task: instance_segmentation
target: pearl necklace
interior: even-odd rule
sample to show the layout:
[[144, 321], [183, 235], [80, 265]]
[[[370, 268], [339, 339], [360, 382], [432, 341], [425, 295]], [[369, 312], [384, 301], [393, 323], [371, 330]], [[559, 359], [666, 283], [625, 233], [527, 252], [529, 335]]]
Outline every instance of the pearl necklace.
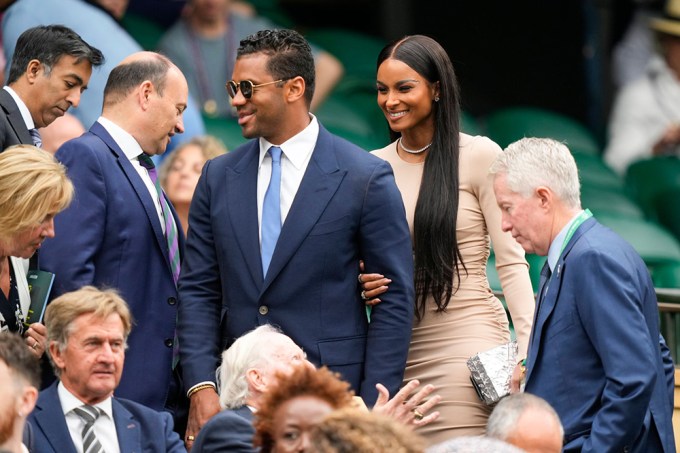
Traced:
[[419, 149], [413, 150], [408, 148], [403, 145], [402, 137], [399, 137], [398, 141], [398, 145], [406, 152], [410, 154], [419, 154], [423, 152], [429, 148], [432, 144], [432, 142]]

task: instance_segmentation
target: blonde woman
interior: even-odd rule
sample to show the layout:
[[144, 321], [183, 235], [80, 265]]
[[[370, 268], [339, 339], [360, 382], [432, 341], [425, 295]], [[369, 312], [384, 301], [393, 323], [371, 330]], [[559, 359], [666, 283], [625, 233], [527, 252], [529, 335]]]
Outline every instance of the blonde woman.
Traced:
[[65, 168], [49, 153], [30, 145], [17, 145], [9, 148], [0, 154], [0, 331], [8, 331], [20, 334], [36, 356], [40, 357], [46, 350], [46, 333], [44, 325], [35, 322], [29, 326], [24, 325], [30, 302], [30, 296], [26, 276], [28, 269], [28, 259], [38, 250], [45, 239], [54, 237], [54, 216], [68, 206], [73, 196], [73, 186], [66, 174]]

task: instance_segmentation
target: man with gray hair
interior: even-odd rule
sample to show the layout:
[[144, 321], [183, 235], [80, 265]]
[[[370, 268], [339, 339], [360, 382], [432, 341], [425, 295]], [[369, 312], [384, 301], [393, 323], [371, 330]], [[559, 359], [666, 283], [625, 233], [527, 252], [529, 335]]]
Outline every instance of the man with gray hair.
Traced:
[[502, 399], [493, 410], [487, 422], [486, 436], [504, 441], [520, 448], [529, 453], [560, 453], [562, 449], [564, 432], [559, 417], [555, 411], [544, 399], [528, 393], [516, 393]]
[[[275, 381], [277, 374], [292, 372], [294, 366], [305, 365], [315, 367], [308, 361], [304, 352], [292, 339], [273, 326], [266, 324], [254, 329], [238, 338], [222, 355], [222, 363], [217, 372], [217, 380], [219, 388], [219, 399], [222, 410], [203, 426], [192, 447], [192, 453], [222, 452], [227, 451], [235, 453], [252, 453], [257, 451], [253, 446], [253, 415], [258, 409], [263, 396]], [[417, 390], [420, 383], [416, 380], [408, 383], [391, 399], [386, 388], [378, 383], [378, 399], [373, 407], [373, 411], [387, 415], [403, 423], [418, 426], [426, 425], [439, 417], [439, 412], [428, 413], [441, 399], [437, 394], [424, 401], [435, 389], [431, 384]]]
[[34, 451], [44, 453], [82, 452], [93, 453], [171, 452], [176, 453], [186, 452], [179, 435], [173, 431], [173, 422], [169, 413], [155, 411], [135, 402], [112, 396], [121, 379], [128, 337], [132, 326], [131, 314], [125, 301], [113, 290], [102, 291], [89, 285], [79, 290], [62, 295], [48, 305], [45, 316], [49, 347], [49, 357], [59, 381], [41, 392], [34, 410], [28, 420], [34, 428]]
[[502, 215], [502, 229], [511, 233], [526, 252], [547, 256], [547, 261], [541, 273], [535, 316], [526, 363], [525, 390], [545, 399], [559, 415], [565, 430], [564, 451], [601, 452], [625, 451], [638, 452], [675, 452], [672, 422], [672, 388], [674, 367], [659, 331], [655, 290], [645, 263], [631, 246], [618, 235], [597, 222], [589, 211], [581, 209], [579, 180], [576, 164], [566, 145], [550, 139], [525, 138], [509, 145], [489, 169], [494, 176], [494, 190]]

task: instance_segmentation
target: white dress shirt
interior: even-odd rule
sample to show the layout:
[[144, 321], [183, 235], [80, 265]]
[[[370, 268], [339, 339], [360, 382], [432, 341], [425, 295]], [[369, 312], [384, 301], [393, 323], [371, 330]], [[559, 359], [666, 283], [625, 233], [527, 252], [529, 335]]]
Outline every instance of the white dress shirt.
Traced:
[[123, 151], [125, 155], [130, 161], [132, 165], [140, 176], [146, 187], [154, 203], [163, 233], [165, 233], [165, 222], [157, 190], [149, 174], [147, 169], [140, 164], [138, 157], [143, 151], [137, 141], [126, 131], [111, 121], [104, 117], [99, 117], [97, 121], [103, 126]]
[[23, 119], [26, 125], [27, 129], [35, 129], [35, 124], [28, 108], [23, 101], [19, 96], [12, 88], [8, 86], [4, 86], [3, 89], [9, 93], [12, 97], [17, 105]]
[[[94, 431], [96, 436], [106, 453], [116, 453], [120, 452], [115, 423], [113, 418], [111, 396], [105, 400], [95, 405], [102, 413], [96, 420], [94, 424]], [[86, 423], [72, 410], [85, 404], [64, 387], [63, 383], [59, 382], [57, 390], [60, 402], [71, 437], [78, 453], [83, 453], [82, 430]]]
[[319, 130], [319, 125], [315, 116], [310, 113], [311, 121], [307, 127], [284, 143], [276, 145], [269, 142], [263, 138], [259, 139], [260, 150], [257, 189], [258, 226], [261, 242], [261, 229], [262, 213], [264, 198], [271, 178], [272, 166], [272, 159], [268, 151], [271, 146], [278, 146], [282, 149], [281, 166], [281, 187], [280, 191], [281, 203], [281, 220], [283, 225], [299, 188], [318, 138]]

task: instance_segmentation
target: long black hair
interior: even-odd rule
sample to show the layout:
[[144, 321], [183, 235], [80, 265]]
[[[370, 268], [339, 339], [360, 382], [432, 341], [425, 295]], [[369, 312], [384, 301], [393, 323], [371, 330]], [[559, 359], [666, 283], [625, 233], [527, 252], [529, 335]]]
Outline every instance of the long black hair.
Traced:
[[[434, 39], [421, 35], [405, 36], [389, 44], [379, 53], [377, 67], [388, 58], [399, 60], [420, 74], [431, 84], [439, 84], [438, 100], [433, 101], [434, 133], [431, 146], [424, 163], [424, 170], [414, 217], [415, 281], [416, 296], [415, 311], [417, 319], [421, 319], [425, 312], [428, 295], [432, 295], [438, 311], [445, 311], [451, 297], [458, 288], [460, 280], [460, 267], [465, 268], [457, 242], [456, 228], [459, 199], [459, 124], [460, 118], [459, 89], [453, 66], [445, 50]], [[389, 129], [392, 141], [396, 140], [401, 134]], [[454, 286], [454, 273], [457, 281]]]

